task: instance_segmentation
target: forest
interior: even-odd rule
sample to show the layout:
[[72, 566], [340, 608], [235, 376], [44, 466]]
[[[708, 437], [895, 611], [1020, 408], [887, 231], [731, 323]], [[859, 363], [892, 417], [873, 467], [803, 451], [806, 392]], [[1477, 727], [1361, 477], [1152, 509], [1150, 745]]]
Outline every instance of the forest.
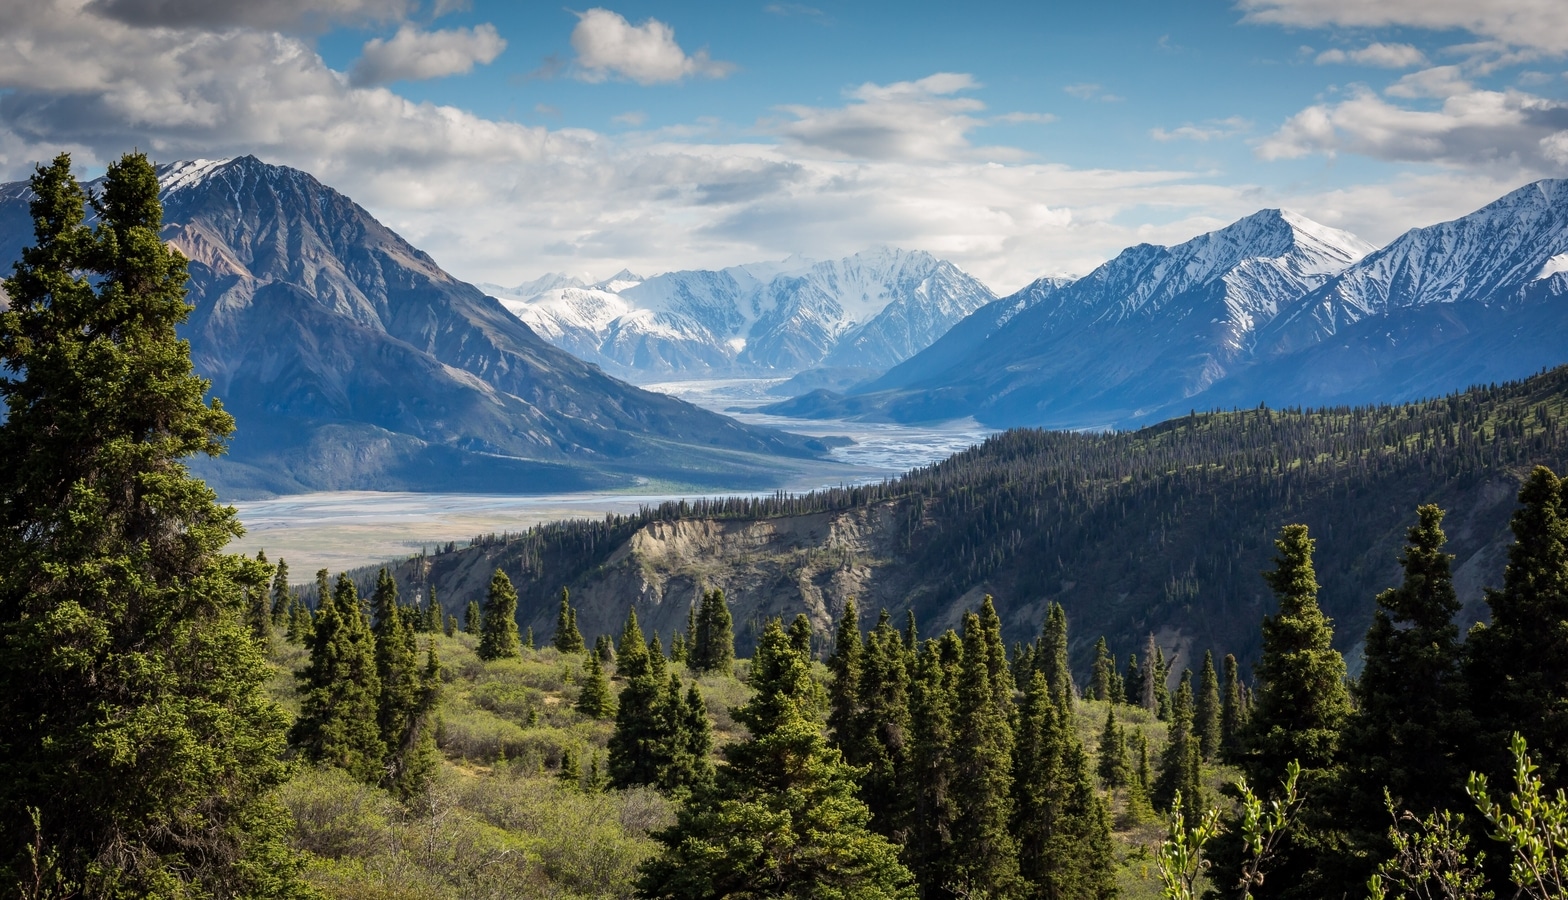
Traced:
[[[670, 637], [645, 632], [632, 609], [617, 634], [583, 635], [569, 590], [556, 590], [547, 647], [519, 622], [521, 591], [501, 568], [459, 618], [388, 567], [369, 584], [321, 572], [308, 601], [282, 563], [224, 552], [240, 523], [179, 461], [219, 451], [235, 424], [196, 374], [174, 328], [184, 319], [184, 260], [160, 241], [156, 178], [143, 154], [111, 165], [101, 196], [85, 197], [64, 155], [33, 177], [36, 242], [4, 284], [12, 304], [0, 317], [7, 419], [0, 434], [0, 740], [0, 879], [23, 897], [624, 897], [659, 898], [1562, 897], [1568, 889], [1568, 488], [1538, 457], [1558, 448], [1561, 374], [1384, 411], [1231, 412], [1127, 435], [1013, 435], [909, 477], [955, 513], [989, 508], [966, 488], [990, 479], [1023, 497], [1079, 498], [1081, 517], [1121, 515], [1123, 492], [1212, 482], [1237, 486], [1233, 500], [1328, 491], [1355, 507], [1365, 472], [1420, 471], [1445, 482], [1516, 470], [1506, 568], [1484, 594], [1485, 622], [1464, 628], [1442, 507], [1426, 501], [1405, 506], [1390, 579], [1368, 595], [1360, 672], [1352, 678], [1320, 596], [1320, 560], [1360, 533], [1288, 521], [1260, 535], [1269, 562], [1249, 576], [1270, 599], [1264, 614], [1234, 627], [1257, 636], [1252, 666], [1221, 646], [1180, 673], [1154, 636], [1118, 657], [1105, 633], [1057, 602], [1011, 647], [994, 599], [978, 599], [955, 627], [924, 635], [919, 610], [865, 612], [848, 600], [830, 637], [802, 617], [766, 621], [750, 648], [739, 647], [730, 597], [710, 588]], [[1200, 462], [1201, 435], [1228, 422], [1259, 444], [1231, 451], [1229, 469]], [[957, 552], [1008, 532], [913, 525], [910, 537]], [[750, 513], [915, 489], [901, 482], [866, 491], [758, 501]], [[1099, 474], [1057, 489], [1041, 459]], [[975, 517], [989, 523], [1032, 517], [1023, 500]], [[562, 527], [581, 548], [621, 525]], [[1125, 465], [1098, 450], [1127, 440]], [[1317, 456], [1290, 456], [1290, 434]]]

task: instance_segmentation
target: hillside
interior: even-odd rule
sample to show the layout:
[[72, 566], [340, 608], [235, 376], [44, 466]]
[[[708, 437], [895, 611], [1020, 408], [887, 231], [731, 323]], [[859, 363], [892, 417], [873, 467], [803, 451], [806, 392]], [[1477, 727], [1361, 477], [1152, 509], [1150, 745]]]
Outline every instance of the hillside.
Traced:
[[[827, 448], [811, 439], [748, 426], [666, 396], [637, 389], [543, 341], [486, 294], [450, 275], [353, 201], [304, 172], [246, 158], [175, 163], [158, 167], [166, 239], [189, 257], [191, 317], [183, 329], [196, 368], [240, 424], [228, 457], [198, 468], [225, 495], [346, 489], [544, 492], [624, 485], [640, 478], [757, 488], [778, 484], [782, 458], [810, 459]], [[0, 266], [33, 239], [26, 183], [0, 185]]]
[[1257, 655], [1257, 623], [1271, 601], [1259, 573], [1270, 565], [1273, 538], [1283, 523], [1304, 521], [1317, 539], [1322, 599], [1343, 648], [1350, 649], [1365, 631], [1375, 593], [1395, 581], [1399, 546], [1420, 502], [1445, 506], [1459, 589], [1471, 621], [1478, 615], [1482, 586], [1499, 583], [1519, 475], [1537, 463], [1568, 471], [1568, 367], [1528, 379], [1409, 405], [1303, 411], [1266, 409], [1193, 415], [1136, 431], [1096, 434], [1012, 430], [947, 460], [887, 483], [806, 495], [663, 505], [635, 516], [547, 525], [520, 534], [478, 537], [469, 547], [404, 562], [397, 573], [404, 584], [435, 585], [450, 612], [478, 597], [497, 566], [519, 586], [519, 620], [543, 638], [550, 633], [560, 589], [569, 587], [585, 633], [611, 633], [633, 605], [644, 624], [669, 638], [705, 586], [723, 588], [734, 605], [738, 642], [745, 653], [766, 616], [807, 613], [819, 634], [827, 634], [846, 597], [856, 596], [863, 609], [915, 610], [925, 634], [950, 626], [982, 593], [994, 593], [1009, 642], [1033, 638], [1048, 602], [1060, 601], [1073, 621], [1075, 664], [1086, 668], [1090, 644], [1103, 633], [1122, 659], [1152, 631], [1177, 652], [1176, 669], [1207, 648], [1236, 653], [1245, 663]]

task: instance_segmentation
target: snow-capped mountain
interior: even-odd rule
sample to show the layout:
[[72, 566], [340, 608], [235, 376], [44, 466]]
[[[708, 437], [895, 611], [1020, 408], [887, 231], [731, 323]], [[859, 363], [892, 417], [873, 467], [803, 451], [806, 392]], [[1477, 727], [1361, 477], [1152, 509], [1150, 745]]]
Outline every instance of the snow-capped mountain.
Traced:
[[700, 376], [751, 373], [792, 373], [819, 365], [888, 368], [926, 347], [967, 315], [995, 298], [986, 287], [951, 264], [925, 253], [882, 248], [823, 263], [800, 258], [710, 270], [675, 271], [644, 279], [627, 272], [593, 285], [561, 283], [524, 295], [525, 287], [491, 292], [545, 340], [614, 372], [640, 378], [680, 374]]
[[1286, 308], [1374, 249], [1351, 234], [1322, 225], [1292, 212], [1270, 209], [1172, 247], [1138, 244], [1069, 285], [1040, 281], [986, 309], [993, 320], [999, 310], [1010, 314], [996, 326], [983, 322], [958, 350], [941, 343], [913, 357], [891, 375], [857, 390], [852, 407], [863, 413], [873, 401], [880, 414], [894, 418], [925, 419], [973, 415], [990, 424], [1106, 425], [1134, 418], [1205, 390], [1250, 360], [1259, 330]]
[[[246, 158], [176, 162], [159, 168], [166, 237], [190, 259], [188, 297], [195, 307], [181, 334], [190, 340], [193, 364], [239, 423], [230, 454], [214, 464], [196, 463], [227, 492], [353, 489], [553, 491], [628, 483], [640, 476], [760, 486], [776, 480], [780, 456], [812, 456], [826, 448], [804, 438], [747, 426], [669, 397], [626, 385], [539, 338], [492, 298], [448, 273], [345, 196], [301, 171]], [[0, 185], [0, 268], [33, 239], [26, 184]]]
[[1373, 250], [1365, 241], [1286, 210], [1265, 210], [1176, 246], [1137, 245], [1068, 285], [1043, 280], [986, 308], [986, 321], [958, 326], [956, 340], [940, 342], [841, 402], [825, 397], [786, 409], [826, 416], [836, 409], [909, 420], [972, 416], [992, 425], [1108, 425], [1137, 417], [1203, 391], [1249, 361], [1260, 330], [1288, 306]]

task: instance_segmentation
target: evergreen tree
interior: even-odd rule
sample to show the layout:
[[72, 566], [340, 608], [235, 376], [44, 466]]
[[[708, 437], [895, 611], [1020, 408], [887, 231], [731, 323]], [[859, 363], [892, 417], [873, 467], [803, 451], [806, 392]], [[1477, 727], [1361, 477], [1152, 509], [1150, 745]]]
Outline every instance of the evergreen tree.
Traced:
[[607, 718], [614, 713], [615, 703], [597, 653], [588, 653], [576, 708], [581, 713], [593, 719]]
[[1143, 707], [1143, 701], [1144, 679], [1138, 661], [1137, 653], [1129, 654], [1129, 658], [1124, 681], [1124, 700], [1129, 705]]
[[964, 620], [963, 653], [956, 693], [956, 747], [962, 750], [955, 766], [953, 786], [958, 808], [952, 827], [953, 883], [945, 886], [954, 891], [972, 893], [982, 890], [993, 896], [1014, 896], [1019, 886], [1017, 848], [1009, 829], [1012, 816], [1013, 736], [1009, 720], [1009, 705], [999, 693], [998, 680], [992, 667], [996, 652], [991, 631], [979, 614], [967, 613]]
[[498, 567], [494, 573], [488, 590], [482, 616], [481, 636], [477, 652], [478, 657], [486, 661], [520, 656], [520, 640], [516, 618], [518, 598], [509, 577]]
[[678, 630], [673, 634], [670, 653], [670, 661], [684, 665], [687, 662], [688, 654], [685, 636], [683, 632]]
[[915, 796], [910, 835], [904, 853], [927, 897], [943, 896], [943, 886], [955, 884], [958, 877], [952, 832], [959, 812], [955, 783], [956, 756], [956, 692], [963, 646], [955, 633], [949, 629], [940, 640], [927, 640], [917, 656], [910, 700], [912, 739], [910, 776]]
[[522, 638], [522, 649], [531, 652], [536, 649], [536, 643], [532, 627], [530, 624], [524, 631]]
[[255, 558], [256, 566], [247, 568], [245, 581], [240, 582], [246, 598], [246, 619], [253, 638], [264, 653], [271, 650], [271, 600], [269, 589], [273, 571], [266, 559], [265, 552], [259, 550]]
[[910, 740], [909, 679], [901, 635], [892, 626], [885, 610], [867, 640], [856, 693], [860, 701], [854, 733], [853, 755], [845, 754], [853, 765], [865, 768], [860, 780], [860, 795], [872, 813], [871, 826], [880, 833], [900, 843], [907, 830], [913, 799], [909, 777], [909, 744]]
[[310, 640], [310, 663], [299, 673], [301, 710], [289, 738], [308, 761], [336, 766], [369, 785], [381, 782], [386, 746], [379, 723], [381, 687], [377, 673], [375, 643], [367, 618], [362, 611], [354, 584], [346, 575], [340, 575], [334, 590], [319, 606]]
[[1194, 703], [1191, 672], [1185, 669], [1173, 702], [1166, 746], [1162, 754], [1160, 772], [1151, 793], [1151, 798], [1157, 809], [1168, 809], [1179, 792], [1182, 803], [1182, 812], [1187, 821], [1198, 822], [1204, 807], [1199, 769], [1201, 752], [1199, 736], [1194, 732]]
[[313, 629], [313, 616], [307, 604], [296, 594], [291, 601], [288, 623], [284, 639], [291, 644], [302, 644], [308, 641]]
[[1075, 695], [1069, 661], [1068, 626], [1065, 611], [1058, 602], [1049, 604], [1039, 643], [1039, 664], [1054, 697], [1066, 697], [1070, 703]]
[[702, 673], [715, 672], [727, 674], [732, 670], [734, 658], [734, 643], [732, 617], [722, 590], [715, 589], [704, 593], [703, 600], [695, 621], [696, 633], [694, 646], [691, 652], [693, 670]]
[[853, 598], [848, 598], [845, 603], [836, 634], [834, 650], [828, 661], [832, 679], [829, 685], [829, 710], [827, 723], [830, 737], [852, 765], [862, 765], [855, 752], [862, 743], [857, 730], [860, 713], [859, 686], [863, 652], [863, 641], [858, 622], [858, 610]]
[[1150, 756], [1147, 737], [1142, 730], [1138, 730], [1132, 743], [1132, 755], [1136, 760], [1136, 766], [1129, 781], [1124, 809], [1125, 820], [1130, 826], [1154, 820], [1156, 816], [1149, 793], [1153, 777], [1149, 760]]
[[597, 657], [601, 663], [609, 663], [614, 661], [615, 653], [613, 643], [607, 635], [601, 634], [595, 638], [592, 654]]
[[918, 650], [918, 633], [916, 616], [913, 609], [908, 609], [906, 613], [906, 622], [903, 636], [905, 649], [910, 661], [912, 662]]
[[1144, 670], [1139, 684], [1140, 692], [1139, 703], [1146, 711], [1157, 715], [1160, 711], [1160, 693], [1164, 674], [1159, 661], [1161, 652], [1155, 642], [1154, 634], [1150, 633], [1146, 642], [1144, 656]]
[[651, 664], [649, 651], [634, 608], [628, 610], [628, 618], [618, 642], [617, 663], [617, 675], [627, 679], [632, 679], [649, 673]]
[[1163, 648], [1156, 648], [1153, 669], [1155, 673], [1154, 686], [1157, 710], [1157, 717], [1162, 721], [1169, 721], [1173, 712], [1172, 699], [1169, 689], [1169, 677], [1170, 673], [1169, 664], [1163, 655]]
[[446, 618], [444, 629], [445, 636], [452, 637], [458, 632], [458, 623], [455, 615], [448, 614]]
[[59, 876], [90, 896], [282, 896], [296, 893], [298, 865], [284, 843], [285, 815], [270, 797], [287, 773], [280, 758], [286, 719], [264, 690], [271, 671], [245, 626], [242, 588], [259, 574], [255, 562], [222, 551], [241, 530], [234, 514], [179, 461], [194, 454], [219, 455], [235, 425], [217, 401], [203, 402], [209, 384], [192, 373], [188, 346], [174, 330], [187, 316], [185, 259], [162, 243], [158, 181], [145, 155], [127, 155], [108, 167], [92, 230], [85, 223], [84, 195], [63, 153], [30, 180], [34, 240], [4, 284], [9, 306], [0, 316], [0, 396], [7, 402], [0, 438], [0, 731], [0, 877], [20, 888], [26, 860], [17, 856], [37, 840], [54, 858]]
[[1214, 666], [1212, 651], [1206, 651], [1200, 675], [1200, 688], [1195, 700], [1194, 724], [1203, 761], [1212, 762], [1217, 756], [1222, 739], [1222, 712], [1218, 676]]
[[573, 791], [580, 790], [582, 786], [582, 770], [575, 751], [573, 747], [565, 747], [562, 751], [560, 766], [555, 777]]
[[398, 604], [396, 583], [385, 568], [380, 571], [372, 602], [375, 618], [373, 631], [376, 672], [380, 686], [377, 720], [385, 750], [382, 771], [382, 782], [405, 798], [423, 789], [434, 769], [433, 735], [425, 723], [434, 706], [438, 685], [439, 665], [435, 658], [433, 646], [428, 650], [425, 671], [421, 671], [417, 659], [417, 647], [412, 616]]
[[560, 605], [552, 646], [562, 654], [578, 654], [584, 651], [585, 643], [576, 623], [575, 609], [570, 605], [568, 589], [562, 587]]
[[1131, 777], [1128, 767], [1126, 735], [1116, 722], [1114, 705], [1107, 708], [1106, 720], [1101, 732], [1098, 750], [1097, 772], [1102, 782], [1108, 790], [1126, 787]]
[[315, 578], [317, 608], [326, 603], [332, 595], [332, 586], [328, 569], [322, 568], [317, 570]]
[[[985, 594], [977, 615], [981, 641], [986, 651], [986, 665], [992, 681], [992, 696], [1005, 710], [1011, 710], [1012, 698], [1015, 687], [1002, 636], [1001, 620], [995, 609], [993, 598]], [[967, 644], [968, 635], [966, 630], [965, 639]]]
[[794, 647], [809, 659], [812, 658], [813, 630], [808, 617], [803, 613], [799, 613], [791, 623], [788, 634]]
[[1098, 640], [1094, 649], [1095, 656], [1089, 690], [1092, 699], [1104, 702], [1118, 702], [1120, 698], [1113, 685], [1117, 675], [1114, 657], [1110, 654], [1106, 638], [1102, 635]]
[[1312, 563], [1313, 542], [1304, 525], [1286, 525], [1276, 543], [1275, 569], [1264, 574], [1278, 601], [1279, 611], [1263, 622], [1263, 654], [1255, 670], [1261, 687], [1247, 730], [1243, 767], [1252, 784], [1265, 785], [1276, 783], [1289, 762], [1296, 759], [1304, 769], [1324, 768], [1333, 762], [1340, 731], [1350, 710], [1344, 659], [1332, 646], [1332, 625], [1317, 604], [1317, 584]]
[[464, 633], [477, 636], [482, 630], [483, 617], [480, 605], [477, 601], [471, 601], [466, 605], [463, 626]]
[[815, 719], [815, 689], [811, 681], [809, 660], [796, 650], [778, 620], [772, 620], [762, 634], [751, 667], [752, 699], [735, 711], [735, 718], [748, 728], [748, 739], [726, 746], [717, 790], [701, 795], [680, 809], [676, 825], [657, 837], [662, 850], [644, 864], [637, 892], [644, 898], [768, 897], [781, 898], [914, 898], [910, 874], [898, 861], [895, 847], [867, 828], [869, 813], [855, 795], [853, 772], [826, 742]]
[[1463, 771], [1456, 761], [1456, 734], [1470, 730], [1455, 719], [1460, 704], [1460, 646], [1454, 618], [1461, 606], [1452, 583], [1449, 554], [1444, 552], [1443, 511], [1433, 504], [1418, 508], [1418, 523], [1410, 528], [1401, 562], [1405, 574], [1401, 586], [1381, 592], [1365, 644], [1365, 667], [1355, 689], [1357, 707], [1344, 732], [1345, 781], [1340, 812], [1369, 861], [1357, 882], [1370, 875], [1370, 863], [1391, 856], [1384, 791], [1388, 790], [1398, 809], [1413, 811], [1419, 818], [1439, 810], [1464, 808]]
[[272, 623], [275, 627], [286, 627], [288, 623], [289, 607], [292, 596], [289, 588], [288, 575], [289, 571], [286, 561], [280, 557], [275, 568], [271, 588], [271, 606], [270, 615]]
[[1223, 660], [1224, 678], [1221, 721], [1221, 745], [1223, 754], [1227, 760], [1233, 759], [1238, 755], [1240, 738], [1245, 722], [1245, 698], [1243, 689], [1239, 679], [1239, 665], [1234, 655], [1228, 653]]
[[1502, 749], [1510, 745], [1507, 735], [1515, 730], [1525, 738], [1542, 777], [1549, 784], [1568, 774], [1568, 642], [1563, 623], [1568, 622], [1568, 501], [1562, 481], [1546, 467], [1535, 467], [1517, 495], [1521, 506], [1512, 516], [1511, 527], [1515, 540], [1510, 550], [1502, 589], [1486, 591], [1491, 623], [1475, 631], [1467, 641], [1466, 676], [1485, 752], [1475, 755], [1475, 767], [1499, 776], [1509, 768]]

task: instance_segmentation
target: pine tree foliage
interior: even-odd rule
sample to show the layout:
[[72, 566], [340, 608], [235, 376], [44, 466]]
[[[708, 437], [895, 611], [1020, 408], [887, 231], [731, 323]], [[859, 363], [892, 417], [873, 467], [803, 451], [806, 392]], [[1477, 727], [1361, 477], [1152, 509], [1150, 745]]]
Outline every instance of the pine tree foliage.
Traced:
[[1222, 740], [1222, 703], [1217, 673], [1215, 669], [1212, 651], [1206, 651], [1200, 675], [1199, 689], [1195, 699], [1194, 726], [1199, 742], [1200, 755], [1204, 762], [1211, 762], [1216, 759]]
[[1039, 659], [1037, 665], [1045, 677], [1053, 696], [1065, 696], [1070, 702], [1076, 694], [1070, 669], [1068, 649], [1068, 625], [1065, 611], [1061, 605], [1053, 602], [1049, 605], [1039, 641], [1038, 649]]
[[1146, 711], [1157, 715], [1160, 711], [1160, 696], [1164, 674], [1159, 662], [1161, 652], [1156, 644], [1154, 636], [1151, 632], [1147, 639], [1143, 660], [1144, 664], [1139, 679], [1139, 703]]
[[1355, 810], [1348, 810], [1363, 840], [1379, 859], [1387, 855], [1388, 818], [1382, 801], [1385, 788], [1402, 810], [1413, 810], [1424, 816], [1439, 809], [1456, 808], [1465, 799], [1459, 788], [1464, 775], [1456, 757], [1459, 735], [1470, 729], [1455, 717], [1461, 701], [1461, 648], [1454, 616], [1461, 610], [1450, 571], [1451, 556], [1444, 552], [1443, 511], [1433, 504], [1419, 507], [1417, 524], [1410, 528], [1401, 563], [1405, 574], [1401, 585], [1378, 594], [1376, 615], [1365, 639], [1365, 665], [1355, 687], [1356, 710], [1345, 730], [1346, 783]]
[[352, 580], [340, 575], [333, 592], [324, 600], [317, 612], [309, 645], [311, 662], [299, 673], [300, 713], [290, 733], [290, 741], [310, 762], [335, 766], [369, 785], [381, 782], [386, 748], [379, 721], [381, 686], [377, 672], [375, 642]]
[[586, 646], [582, 635], [577, 626], [575, 608], [570, 604], [569, 591], [563, 587], [560, 592], [560, 603], [552, 645], [558, 651], [564, 654], [578, 654], [583, 652]]
[[997, 649], [993, 645], [994, 634], [983, 616], [971, 612], [964, 617], [963, 652], [956, 689], [955, 746], [961, 752], [954, 766], [953, 789], [958, 811], [952, 826], [952, 881], [942, 887], [960, 893], [984, 890], [993, 896], [1013, 896], [1019, 888], [1017, 847], [1009, 828], [1013, 812], [1012, 789], [1014, 740], [1009, 719], [1010, 704], [998, 688], [1001, 677], [1011, 680], [1004, 664], [1000, 678], [993, 669]]
[[[259, 583], [257, 563], [222, 551], [240, 529], [234, 516], [180, 461], [194, 454], [219, 455], [235, 424], [217, 401], [203, 401], [209, 384], [192, 373], [188, 345], [174, 331], [187, 317], [185, 259], [159, 239], [162, 215], [154, 170], [143, 154], [128, 155], [109, 166], [101, 195], [92, 199], [97, 225], [86, 226], [85, 196], [64, 153], [32, 177], [34, 240], [4, 284], [10, 305], [0, 316], [1, 395], [7, 404], [0, 444], [0, 679], [0, 877], [18, 885], [21, 871], [4, 869], [37, 838], [52, 853], [61, 876], [92, 894], [133, 896], [286, 895], [295, 891], [297, 868], [282, 843], [284, 822], [269, 793], [283, 778], [284, 718], [263, 691], [270, 670], [245, 625], [242, 585]], [[28, 810], [39, 812], [36, 834]]]
[[1183, 805], [1182, 812], [1187, 821], [1198, 821], [1204, 807], [1200, 774], [1200, 739], [1194, 728], [1194, 705], [1191, 671], [1185, 670], [1172, 704], [1172, 711], [1165, 748], [1161, 756], [1160, 772], [1151, 792], [1151, 798], [1157, 809], [1168, 809], [1179, 793]]
[[1228, 760], [1236, 758], [1239, 751], [1239, 742], [1246, 719], [1245, 714], [1245, 698], [1239, 675], [1239, 666], [1234, 654], [1226, 654], [1223, 662], [1224, 678], [1221, 718], [1221, 745], [1224, 757]]
[[615, 702], [609, 688], [609, 684], [602, 667], [598, 653], [588, 653], [576, 706], [577, 711], [593, 719], [609, 718], [615, 711]]
[[836, 633], [833, 653], [829, 657], [828, 666], [832, 679], [829, 685], [829, 710], [827, 724], [832, 741], [845, 755], [852, 765], [862, 765], [857, 759], [855, 750], [861, 743], [857, 730], [861, 709], [859, 689], [864, 644], [858, 621], [858, 609], [853, 597], [846, 600]]
[[1132, 779], [1132, 773], [1129, 766], [1127, 741], [1125, 732], [1117, 723], [1114, 706], [1108, 706], [1105, 722], [1101, 731], [1097, 754], [1097, 773], [1102, 783], [1109, 791], [1126, 787]]
[[691, 668], [700, 673], [718, 672], [727, 673], [731, 671], [735, 656], [732, 616], [722, 590], [715, 589], [705, 592], [695, 620], [695, 636], [691, 650]]
[[1115, 659], [1110, 653], [1106, 638], [1102, 635], [1097, 641], [1094, 651], [1094, 659], [1089, 689], [1089, 694], [1092, 699], [1104, 702], [1119, 702], [1121, 698], [1115, 688], [1115, 683], [1117, 676]]
[[913, 798], [909, 776], [910, 752], [909, 676], [901, 634], [892, 626], [885, 610], [867, 639], [856, 692], [859, 704], [851, 753], [844, 754], [852, 764], [865, 770], [860, 779], [860, 795], [872, 812], [872, 828], [900, 843], [907, 830]]
[[628, 616], [617, 645], [617, 675], [627, 679], [632, 679], [649, 673], [651, 663], [649, 651], [634, 608], [628, 611]]
[[289, 607], [292, 597], [288, 580], [289, 570], [285, 559], [280, 557], [276, 565], [271, 586], [271, 619], [273, 626], [281, 628], [288, 624]]
[[[1487, 748], [1506, 747], [1510, 732], [1517, 731], [1527, 742], [1544, 779], [1551, 784], [1568, 772], [1568, 632], [1568, 514], [1568, 493], [1559, 477], [1545, 467], [1534, 468], [1519, 492], [1519, 506], [1510, 523], [1515, 537], [1504, 573], [1503, 588], [1486, 592], [1491, 623], [1468, 638], [1467, 676]], [[1507, 763], [1500, 750], [1492, 750], [1500, 756], [1484, 762], [1481, 768], [1500, 775]]]
[[911, 875], [898, 860], [895, 847], [868, 828], [869, 812], [856, 797], [853, 771], [827, 743], [815, 716], [816, 699], [807, 656], [799, 652], [776, 619], [763, 631], [751, 668], [752, 699], [734, 712], [751, 736], [725, 748], [718, 789], [681, 808], [676, 825], [659, 836], [661, 851], [643, 865], [638, 896], [648, 898], [772, 897], [779, 898], [914, 898]]
[[1312, 560], [1314, 545], [1305, 525], [1286, 525], [1276, 543], [1275, 569], [1264, 574], [1279, 603], [1278, 611], [1263, 621], [1264, 652], [1255, 670], [1261, 688], [1248, 727], [1244, 768], [1252, 784], [1271, 784], [1292, 760], [1299, 762], [1304, 769], [1323, 768], [1333, 763], [1340, 732], [1350, 711], [1344, 659], [1332, 646], [1332, 625], [1316, 603], [1318, 587]]
[[466, 605], [462, 629], [466, 634], [479, 635], [482, 630], [483, 618], [482, 609], [478, 601], [471, 601]]
[[516, 618], [518, 598], [510, 579], [501, 569], [497, 568], [492, 576], [482, 613], [480, 640], [477, 653], [480, 658], [486, 661], [520, 657], [520, 638]]
[[921, 885], [928, 886], [924, 896], [942, 896], [939, 887], [957, 883], [956, 856], [953, 843], [954, 824], [960, 813], [955, 781], [958, 750], [956, 742], [957, 688], [963, 651], [961, 641], [951, 629], [939, 639], [926, 640], [917, 657], [910, 699], [912, 736], [911, 775], [915, 797], [910, 834], [904, 854]]

